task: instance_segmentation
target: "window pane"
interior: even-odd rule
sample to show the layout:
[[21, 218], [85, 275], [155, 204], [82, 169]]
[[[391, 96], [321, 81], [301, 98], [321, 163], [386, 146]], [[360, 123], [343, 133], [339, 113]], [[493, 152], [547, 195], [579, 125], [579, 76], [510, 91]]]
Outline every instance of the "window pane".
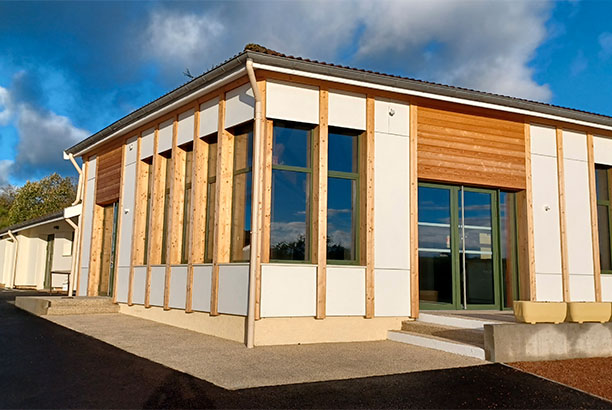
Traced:
[[609, 211], [607, 206], [603, 205], [597, 206], [598, 212], [598, 226], [601, 269], [604, 270], [612, 270], [611, 252], [610, 239]]
[[503, 298], [504, 307], [508, 308], [512, 307], [514, 298], [513, 291], [513, 286], [516, 282], [515, 267], [516, 263], [515, 254], [516, 245], [515, 218], [515, 193], [500, 192], [500, 245], [501, 243], [500, 253], [502, 265], [502, 272], [504, 285], [503, 287], [504, 291]]
[[217, 151], [217, 143], [212, 143], [207, 147], [209, 148], [208, 155], [208, 179], [212, 178], [216, 176]]
[[[152, 193], [153, 181], [153, 170], [152, 163], [146, 163], [147, 181], [147, 192], [146, 215], [145, 225], [144, 244], [144, 248], [143, 265], [147, 265], [148, 259], [148, 250], [150, 227], [150, 220], [152, 199], [151, 197]], [[137, 205], [140, 206], [140, 204]]]
[[358, 142], [357, 134], [353, 132], [339, 131], [334, 131], [330, 128], [328, 143], [328, 165], [329, 171], [334, 171], [356, 173], [358, 168], [357, 154], [358, 150], [357, 146]]
[[609, 190], [608, 171], [608, 167], [596, 167], [596, 184], [597, 200], [601, 201], [605, 201], [609, 200]]
[[244, 128], [235, 136], [234, 157], [234, 170], [236, 171], [246, 169], [252, 167], [252, 139], [253, 135], [252, 130], [244, 129]]
[[270, 259], [275, 260], [291, 260], [306, 261], [310, 260], [310, 224], [309, 219], [310, 173], [274, 170], [272, 176], [272, 199], [270, 245]]
[[192, 175], [193, 151], [186, 151], [185, 172], [185, 181], [184, 198], [183, 221], [182, 250], [181, 263], [187, 263], [189, 254], [190, 229], [189, 229], [192, 211], [191, 202]]
[[282, 125], [274, 125], [273, 165], [283, 165], [310, 168], [310, 143], [311, 129], [309, 128], [297, 125], [288, 126]]
[[419, 296], [421, 301], [426, 302], [452, 303], [453, 299], [452, 272], [452, 258], [450, 253], [431, 252], [419, 251]]
[[173, 161], [172, 157], [166, 159], [166, 168], [164, 192], [165, 192], [164, 197], [163, 207], [164, 213], [163, 222], [162, 239], [161, 260], [160, 264], [165, 264], [167, 255], [167, 247], [168, 223], [171, 210], [170, 195], [170, 182], [173, 175]]
[[450, 218], [451, 214], [450, 209], [450, 189], [440, 188], [422, 187], [422, 186], [418, 188], [418, 220], [419, 222], [448, 225], [450, 230]]
[[231, 254], [231, 261], [236, 262], [249, 260], [251, 224], [251, 172], [234, 175], [233, 198], [232, 227]]
[[207, 199], [206, 214], [206, 233], [205, 252], [204, 261], [208, 263], [212, 262], [213, 257], [214, 235], [214, 220], [216, 205], [215, 198], [216, 200], [216, 182], [208, 183]]
[[356, 223], [356, 181], [348, 179], [332, 178], [328, 178], [328, 202], [327, 233], [328, 237], [327, 248], [327, 258], [331, 260], [341, 260], [352, 261], [356, 260], [356, 231], [355, 227]]

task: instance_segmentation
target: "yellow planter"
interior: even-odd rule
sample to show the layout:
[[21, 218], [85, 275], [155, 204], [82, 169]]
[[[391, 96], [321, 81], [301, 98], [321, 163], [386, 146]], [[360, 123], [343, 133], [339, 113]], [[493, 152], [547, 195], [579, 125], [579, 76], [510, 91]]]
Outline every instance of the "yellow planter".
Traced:
[[603, 302], [570, 302], [568, 305], [568, 314], [567, 321], [580, 323], [589, 322], [598, 322], [603, 323], [609, 321], [612, 315], [612, 304]]
[[517, 322], [521, 322], [533, 324], [540, 323], [553, 323], [557, 324], [565, 321], [567, 313], [567, 304], [564, 302], [544, 302], [522, 301], [514, 301], [513, 308], [515, 316]]

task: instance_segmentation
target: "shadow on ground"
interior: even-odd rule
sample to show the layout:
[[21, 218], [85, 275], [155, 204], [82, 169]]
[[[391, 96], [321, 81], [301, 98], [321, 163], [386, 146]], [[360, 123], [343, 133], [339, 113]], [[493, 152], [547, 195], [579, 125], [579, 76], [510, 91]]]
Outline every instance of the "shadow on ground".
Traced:
[[[0, 358], [0, 384], [3, 394], [0, 400], [0, 408], [373, 408], [612, 408], [612, 403], [498, 364], [346, 380], [268, 387], [231, 391], [126, 352], [93, 338], [70, 330], [19, 310], [10, 303], [16, 296], [28, 293], [0, 290], [0, 344], [2, 351]], [[411, 360], [408, 356], [396, 360]]]

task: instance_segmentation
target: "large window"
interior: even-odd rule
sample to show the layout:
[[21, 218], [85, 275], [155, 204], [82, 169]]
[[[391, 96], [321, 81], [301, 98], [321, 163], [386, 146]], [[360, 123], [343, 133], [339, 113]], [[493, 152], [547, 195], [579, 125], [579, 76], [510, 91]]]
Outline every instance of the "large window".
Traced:
[[330, 263], [356, 263], [358, 256], [357, 240], [358, 224], [359, 166], [359, 131], [330, 128], [328, 142], [328, 199], [327, 222], [327, 258]]
[[596, 184], [597, 200], [598, 220], [599, 242], [601, 269], [602, 273], [612, 274], [612, 211], [611, 207], [612, 189], [612, 167], [596, 165]]
[[233, 262], [243, 262], [249, 260], [250, 248], [251, 218], [251, 194], [252, 172], [252, 140], [253, 136], [252, 123], [247, 126], [239, 127], [234, 130], [234, 154], [233, 171], [232, 226], [231, 249], [230, 260]]
[[[148, 261], [148, 250], [150, 231], [150, 219], [152, 203], [153, 174], [152, 158], [143, 161], [143, 165], [146, 169], [147, 175], [147, 191], [146, 214], [145, 224], [144, 241], [144, 246], [143, 265], [147, 265]], [[139, 203], [138, 206], [142, 206]]]
[[277, 122], [274, 127], [273, 134], [272, 185], [272, 194], [270, 240], [270, 259], [280, 261], [310, 261], [310, 205], [312, 166], [311, 155], [311, 147], [313, 131], [313, 127], [299, 124]]
[[216, 134], [208, 141], [208, 166], [207, 175], [206, 198], [206, 217], [205, 240], [205, 248], [204, 263], [211, 263], [213, 259], [214, 229], [214, 221], [216, 205], [216, 175], [217, 153], [217, 143]]
[[184, 147], [186, 152], [185, 161], [185, 174], [184, 199], [182, 241], [181, 263], [188, 263], [190, 248], [191, 233], [189, 228], [192, 217], [192, 206], [191, 202], [192, 184], [193, 156], [193, 143], [190, 143]]
[[165, 162], [165, 175], [163, 208], [163, 222], [162, 239], [161, 260], [161, 264], [165, 264], [167, 257], [168, 224], [170, 218], [170, 214], [172, 206], [170, 199], [170, 185], [173, 174], [173, 159], [170, 150], [168, 153], [162, 154]]

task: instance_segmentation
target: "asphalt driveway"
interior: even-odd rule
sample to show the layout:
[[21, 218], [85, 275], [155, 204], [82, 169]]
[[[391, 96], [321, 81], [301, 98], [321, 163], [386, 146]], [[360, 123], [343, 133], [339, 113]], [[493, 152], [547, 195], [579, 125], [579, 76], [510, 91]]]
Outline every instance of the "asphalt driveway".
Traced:
[[473, 408], [612, 408], [612, 403], [504, 366], [496, 364], [344, 380], [256, 388], [230, 391], [197, 378], [134, 355], [98, 340], [18, 310], [10, 303], [16, 292], [0, 291], [0, 408]]

